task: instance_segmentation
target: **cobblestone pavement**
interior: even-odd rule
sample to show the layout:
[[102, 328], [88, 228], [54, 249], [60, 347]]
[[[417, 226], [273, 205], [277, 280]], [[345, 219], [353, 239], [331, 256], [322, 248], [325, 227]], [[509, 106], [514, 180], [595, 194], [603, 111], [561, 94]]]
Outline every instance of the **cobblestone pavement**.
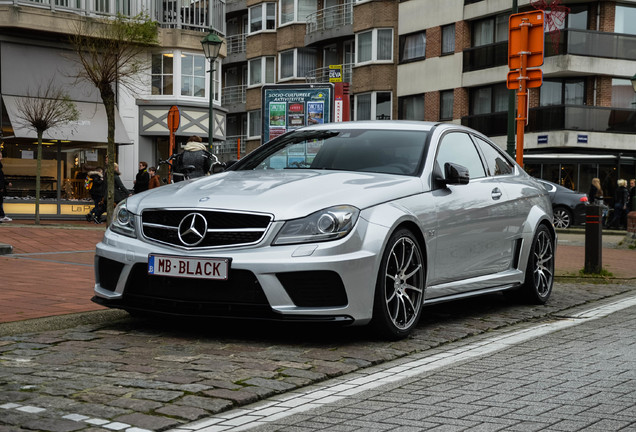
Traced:
[[[101, 431], [124, 430], [128, 432], [169, 429], [274, 395], [286, 392], [386, 362], [521, 323], [549, 320], [571, 307], [586, 304], [636, 290], [636, 280], [595, 283], [573, 280], [557, 283], [551, 301], [545, 306], [518, 305], [500, 294], [464, 301], [428, 307], [418, 328], [410, 338], [395, 342], [378, 341], [366, 328], [339, 328], [246, 322], [156, 321], [131, 318], [118, 311], [98, 311], [75, 317], [76, 322], [70, 327], [54, 320], [39, 327], [0, 327], [0, 431]], [[552, 368], [549, 363], [530, 366], [544, 374]]]
[[366, 431], [536, 431], [635, 431], [636, 425], [636, 296], [618, 305], [605, 305], [606, 311], [598, 316], [585, 313], [572, 319], [546, 323], [516, 330], [486, 335], [451, 344], [443, 351], [403, 362], [399, 361], [369, 369], [368, 374], [333, 380], [292, 395], [281, 396], [209, 419], [183, 427], [183, 431], [208, 431], [225, 426], [227, 431], [246, 430], [257, 432]]

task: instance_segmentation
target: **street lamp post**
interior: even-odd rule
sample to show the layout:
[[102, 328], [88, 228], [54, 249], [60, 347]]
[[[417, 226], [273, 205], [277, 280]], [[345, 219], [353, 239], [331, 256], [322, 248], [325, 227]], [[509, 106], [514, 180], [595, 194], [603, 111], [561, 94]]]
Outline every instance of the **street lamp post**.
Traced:
[[210, 28], [209, 34], [204, 37], [201, 42], [205, 57], [210, 61], [210, 74], [209, 97], [209, 118], [208, 125], [209, 143], [210, 151], [213, 151], [214, 115], [213, 103], [214, 99], [214, 70], [215, 72], [214, 64], [219, 55], [223, 42], [223, 40]]

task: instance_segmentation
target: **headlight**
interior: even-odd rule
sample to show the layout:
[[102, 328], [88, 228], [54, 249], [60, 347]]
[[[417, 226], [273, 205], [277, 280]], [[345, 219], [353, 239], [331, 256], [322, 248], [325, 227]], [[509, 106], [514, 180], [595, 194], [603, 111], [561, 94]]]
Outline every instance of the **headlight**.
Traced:
[[113, 215], [113, 219], [109, 228], [114, 232], [130, 237], [136, 237], [135, 227], [134, 220], [134, 214], [128, 211], [126, 207], [126, 200], [122, 200], [116, 207]]
[[329, 241], [344, 237], [351, 231], [355, 224], [359, 214], [359, 210], [352, 206], [344, 206], [337, 206], [322, 210], [303, 218], [287, 221], [272, 244], [276, 245]]

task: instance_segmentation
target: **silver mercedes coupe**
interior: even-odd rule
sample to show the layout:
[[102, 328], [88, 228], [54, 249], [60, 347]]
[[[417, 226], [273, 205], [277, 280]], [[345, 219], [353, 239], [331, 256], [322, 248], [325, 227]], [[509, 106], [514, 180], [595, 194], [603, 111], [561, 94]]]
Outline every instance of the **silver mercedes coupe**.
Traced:
[[266, 143], [223, 172], [154, 189], [128, 198], [117, 206], [113, 220], [96, 249], [94, 302], [135, 313], [198, 317], [242, 318], [363, 325], [371, 324], [381, 338], [404, 338], [416, 327], [425, 305], [500, 291], [514, 292], [529, 302], [543, 304], [549, 299], [553, 285], [556, 241], [551, 204], [545, 189], [486, 137], [471, 129], [454, 124], [398, 121], [325, 123], [291, 131]]

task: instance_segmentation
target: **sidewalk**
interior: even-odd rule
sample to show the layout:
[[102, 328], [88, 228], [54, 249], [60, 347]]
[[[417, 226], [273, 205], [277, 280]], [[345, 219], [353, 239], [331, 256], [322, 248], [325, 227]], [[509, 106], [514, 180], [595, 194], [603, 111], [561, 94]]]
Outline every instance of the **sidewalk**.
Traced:
[[[106, 228], [105, 224], [97, 225], [83, 221], [53, 221], [47, 220], [36, 226], [33, 221], [17, 221], [0, 224], [0, 245], [12, 245], [12, 253], [0, 256], [0, 323], [105, 309], [89, 301], [93, 295], [94, 275], [93, 261], [95, 246], [101, 239]], [[556, 276], [577, 276], [585, 262], [584, 230], [569, 230], [567, 234], [560, 233], [556, 259]], [[606, 233], [604, 237], [602, 260], [603, 268], [612, 273], [615, 278], [626, 279], [636, 278], [636, 250], [617, 249], [616, 245], [624, 233]]]

